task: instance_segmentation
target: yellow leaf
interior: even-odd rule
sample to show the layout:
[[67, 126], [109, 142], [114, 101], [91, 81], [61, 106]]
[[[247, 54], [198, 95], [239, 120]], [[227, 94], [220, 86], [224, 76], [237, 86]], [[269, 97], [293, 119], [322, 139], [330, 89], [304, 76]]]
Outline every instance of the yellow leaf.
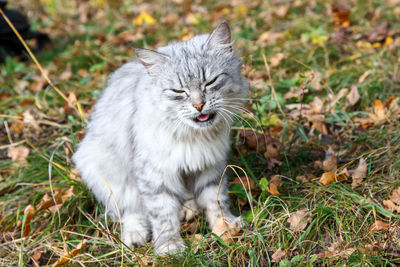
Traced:
[[312, 36], [312, 42], [315, 44], [320, 45], [318, 46], [323, 46], [325, 41], [328, 40], [328, 36], [324, 35], [320, 35], [322, 36]]
[[384, 46], [388, 46], [393, 43], [394, 40], [393, 39], [391, 36], [387, 36], [385, 40]]
[[103, 8], [105, 5], [105, 0], [90, 0], [89, 4], [94, 7], [99, 8]]
[[133, 22], [134, 26], [139, 26], [144, 24], [148, 24], [151, 25], [155, 24], [156, 20], [144, 10], [139, 15]]
[[243, 4], [236, 6], [233, 11], [234, 11], [235, 14], [241, 17], [245, 17], [247, 14], [247, 7]]
[[384, 120], [386, 117], [385, 107], [381, 101], [377, 99], [374, 103], [374, 108], [373, 113], [370, 113], [369, 115], [370, 119], [376, 122], [378, 122]]

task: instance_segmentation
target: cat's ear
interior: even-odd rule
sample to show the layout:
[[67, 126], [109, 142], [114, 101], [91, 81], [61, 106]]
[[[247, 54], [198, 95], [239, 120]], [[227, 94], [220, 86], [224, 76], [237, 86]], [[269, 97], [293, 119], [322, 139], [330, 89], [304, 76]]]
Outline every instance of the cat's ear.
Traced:
[[231, 31], [229, 26], [227, 22], [223, 20], [223, 22], [219, 24], [216, 28], [210, 35], [206, 43], [206, 47], [208, 48], [212, 48], [219, 47], [232, 51]]
[[168, 56], [152, 50], [139, 48], [135, 48], [134, 50], [137, 57], [142, 64], [147, 70], [150, 75], [155, 75], [159, 73], [160, 69], [160, 67], [166, 63], [168, 59]]

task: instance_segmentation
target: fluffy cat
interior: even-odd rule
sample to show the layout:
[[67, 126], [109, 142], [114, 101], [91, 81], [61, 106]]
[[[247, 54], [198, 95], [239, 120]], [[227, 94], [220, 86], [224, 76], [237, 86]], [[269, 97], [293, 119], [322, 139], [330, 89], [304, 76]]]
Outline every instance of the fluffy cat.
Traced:
[[[229, 210], [229, 202], [225, 178], [222, 179], [220, 191], [218, 195], [222, 172], [227, 162], [227, 155], [230, 147], [229, 133], [234, 107], [238, 107], [249, 88], [248, 82], [241, 75], [242, 62], [233, 51], [230, 28], [226, 22], [222, 22], [211, 34], [198, 35], [185, 42], [177, 42], [159, 48], [155, 51], [144, 49], [135, 49], [137, 59], [125, 64], [111, 75], [106, 89], [96, 104], [87, 129], [87, 133], [73, 157], [73, 161], [80, 172], [84, 183], [89, 187], [97, 199], [106, 206], [106, 212], [117, 218], [117, 208], [121, 215], [123, 227], [123, 241], [128, 245], [142, 245], [152, 237], [156, 254], [161, 255], [182, 251], [185, 246], [179, 232], [180, 226], [180, 216], [191, 216], [182, 211], [182, 203], [186, 203], [193, 208], [199, 207], [205, 210], [209, 226], [213, 228], [218, 219], [223, 215], [229, 224], [243, 224], [242, 218], [233, 216]], [[115, 196], [116, 206], [111, 195]]]

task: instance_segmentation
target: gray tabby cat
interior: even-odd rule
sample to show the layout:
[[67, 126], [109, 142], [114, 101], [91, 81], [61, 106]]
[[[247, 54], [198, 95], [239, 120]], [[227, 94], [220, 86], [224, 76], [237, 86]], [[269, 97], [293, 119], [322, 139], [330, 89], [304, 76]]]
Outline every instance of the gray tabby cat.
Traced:
[[[223, 215], [229, 224], [243, 224], [241, 217], [234, 217], [229, 210], [229, 202], [225, 177], [218, 193], [222, 173], [227, 162], [227, 156], [230, 145], [229, 138], [229, 130], [234, 108], [240, 106], [242, 98], [247, 94], [249, 87], [248, 82], [240, 75], [242, 62], [233, 51], [229, 26], [224, 21], [210, 34], [198, 35], [186, 42], [177, 42], [159, 48], [155, 51], [144, 49], [135, 49], [137, 59], [125, 64], [111, 75], [106, 89], [96, 104], [88, 126], [87, 134], [78, 147], [73, 160], [81, 174], [84, 182], [92, 191], [96, 198], [106, 206], [106, 212], [115, 218], [120, 211], [123, 227], [123, 241], [128, 245], [142, 245], [149, 240], [151, 232], [154, 242], [155, 252], [160, 255], [182, 251], [185, 246], [179, 232], [180, 226], [180, 217], [191, 216], [189, 208], [200, 208], [205, 209], [210, 228], [213, 228], [219, 218]], [[112, 194], [117, 202], [115, 206]], [[186, 209], [181, 209], [184, 202]]]

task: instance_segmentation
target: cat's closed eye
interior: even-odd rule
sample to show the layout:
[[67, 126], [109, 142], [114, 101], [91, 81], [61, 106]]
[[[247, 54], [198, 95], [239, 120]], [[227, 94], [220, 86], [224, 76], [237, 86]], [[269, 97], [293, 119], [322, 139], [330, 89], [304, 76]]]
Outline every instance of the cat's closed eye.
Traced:
[[205, 84], [205, 87], [209, 87], [217, 84], [222, 80], [219, 78], [227, 74], [223, 73], [221, 74], [220, 74], [216, 76], [210, 81]]
[[169, 89], [175, 93], [185, 93], [185, 90], [171, 89]]

